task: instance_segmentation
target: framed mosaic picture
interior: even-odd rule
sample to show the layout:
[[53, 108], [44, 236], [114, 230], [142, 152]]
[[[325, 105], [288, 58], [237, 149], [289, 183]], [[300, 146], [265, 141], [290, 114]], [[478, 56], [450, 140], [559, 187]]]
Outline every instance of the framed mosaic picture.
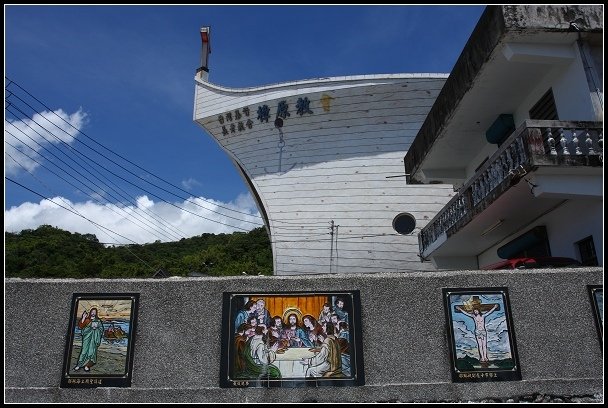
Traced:
[[223, 293], [223, 319], [220, 382], [221, 387], [267, 387], [344, 386], [364, 385], [363, 361], [359, 291], [340, 291], [336, 292], [283, 292]]
[[591, 302], [594, 313], [595, 322], [598, 335], [601, 344], [603, 349], [603, 285], [588, 285], [587, 287]]
[[68, 332], [66, 342], [61, 383], [61, 387], [75, 388], [108, 387], [127, 387], [131, 385], [134, 343], [136, 327], [139, 293], [73, 293]]
[[443, 294], [448, 334], [452, 381], [457, 382], [469, 382], [521, 380], [521, 375], [516, 346], [507, 288], [449, 288], [443, 289]]

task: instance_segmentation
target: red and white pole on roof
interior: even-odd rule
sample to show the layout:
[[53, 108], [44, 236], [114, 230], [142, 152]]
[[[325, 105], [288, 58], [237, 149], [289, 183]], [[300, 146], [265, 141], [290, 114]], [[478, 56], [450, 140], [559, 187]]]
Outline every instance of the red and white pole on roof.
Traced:
[[201, 27], [200, 32], [201, 39], [202, 45], [201, 62], [201, 66], [197, 70], [197, 74], [199, 74], [200, 79], [206, 81], [208, 80], [209, 68], [208, 69], [209, 54], [211, 53], [210, 42], [210, 27]]

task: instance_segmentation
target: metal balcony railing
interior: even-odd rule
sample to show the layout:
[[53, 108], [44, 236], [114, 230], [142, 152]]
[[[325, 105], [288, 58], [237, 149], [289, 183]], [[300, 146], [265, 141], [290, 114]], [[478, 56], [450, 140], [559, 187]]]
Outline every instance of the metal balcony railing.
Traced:
[[424, 258], [429, 257], [429, 247], [445, 234], [445, 239], [455, 233], [486, 208], [526, 173], [541, 166], [603, 166], [603, 122], [548, 121], [526, 120], [522, 126], [513, 133], [447, 204], [419, 233], [419, 243], [420, 255]]

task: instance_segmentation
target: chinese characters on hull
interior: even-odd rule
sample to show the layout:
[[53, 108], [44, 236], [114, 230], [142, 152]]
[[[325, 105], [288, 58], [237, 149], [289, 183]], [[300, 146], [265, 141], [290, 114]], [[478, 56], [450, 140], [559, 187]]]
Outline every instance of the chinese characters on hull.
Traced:
[[245, 107], [239, 110], [238, 109], [218, 115], [218, 121], [222, 127], [222, 135], [226, 136], [230, 133], [234, 133], [238, 130], [240, 132], [245, 130], [245, 128], [252, 129], [253, 125], [253, 121], [249, 118], [250, 114], [250, 110], [249, 107]]
[[309, 99], [306, 97], [302, 98], [299, 98], [296, 104], [296, 111], [298, 115], [302, 116], [307, 113], [310, 114], [314, 113], [309, 108], [310, 103]]
[[[250, 117], [251, 111], [249, 107], [242, 107], [244, 108], [234, 110], [218, 115], [218, 121], [221, 126], [221, 131], [223, 136], [253, 128], [254, 122]], [[276, 116], [274, 123], [277, 128], [281, 128], [284, 124], [284, 120], [291, 116], [289, 109], [289, 104], [286, 100], [282, 100], [277, 103]], [[308, 97], [299, 97], [295, 105], [296, 113], [301, 117], [307, 114], [313, 114]], [[258, 106], [256, 111], [257, 115], [256, 119], [261, 123], [268, 123], [271, 116], [271, 108], [266, 104]]]

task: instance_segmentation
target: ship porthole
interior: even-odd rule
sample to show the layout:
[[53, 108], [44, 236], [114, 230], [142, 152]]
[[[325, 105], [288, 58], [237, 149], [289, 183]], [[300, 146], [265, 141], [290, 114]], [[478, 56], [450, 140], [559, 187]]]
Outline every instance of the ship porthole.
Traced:
[[400, 234], [405, 235], [409, 234], [415, 229], [416, 225], [416, 220], [411, 214], [407, 213], [400, 213], [394, 218], [393, 223], [393, 227], [396, 232]]

